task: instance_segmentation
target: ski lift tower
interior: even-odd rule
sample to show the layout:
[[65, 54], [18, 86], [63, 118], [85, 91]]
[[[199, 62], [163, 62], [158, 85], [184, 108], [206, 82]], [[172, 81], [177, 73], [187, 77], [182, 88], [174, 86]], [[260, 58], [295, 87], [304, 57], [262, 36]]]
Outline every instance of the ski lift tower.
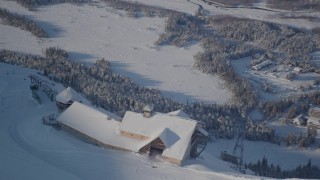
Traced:
[[241, 172], [244, 171], [243, 164], [243, 153], [244, 147], [245, 131], [245, 127], [246, 121], [242, 119], [237, 119], [235, 124], [236, 138], [236, 142], [233, 150], [233, 154], [238, 160], [237, 167]]

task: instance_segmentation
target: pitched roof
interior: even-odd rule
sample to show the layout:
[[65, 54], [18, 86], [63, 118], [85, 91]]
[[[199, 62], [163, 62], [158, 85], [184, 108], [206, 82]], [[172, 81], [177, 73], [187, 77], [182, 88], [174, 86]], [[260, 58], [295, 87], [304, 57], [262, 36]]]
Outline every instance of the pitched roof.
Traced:
[[[157, 138], [160, 138], [166, 147], [161, 155], [181, 160], [184, 158], [193, 133], [197, 127], [197, 121], [177, 116], [159, 113], [156, 113], [149, 118], [144, 118], [143, 114], [127, 111], [121, 123], [113, 118], [115, 115], [107, 111], [102, 112], [96, 109], [75, 101], [75, 102], [58, 117], [57, 121], [66, 125], [104, 144], [137, 152], [142, 148]], [[142, 135], [149, 137], [148, 139], [144, 140], [136, 139], [121, 135], [119, 131], [124, 131]]]
[[128, 138], [120, 135], [118, 129], [120, 122], [111, 118], [111, 117], [115, 115], [107, 111], [104, 113], [98, 110], [80, 103], [74, 102], [71, 106], [62, 113], [57, 119], [57, 121], [66, 125], [82, 133], [107, 145], [111, 145], [117, 147], [123, 148], [128, 150], [137, 151], [139, 150], [139, 145], [142, 142], [139, 140]]
[[142, 135], [149, 137], [153, 140], [157, 135], [166, 145], [166, 149], [164, 150], [162, 155], [164, 156], [182, 160], [184, 157], [192, 135], [197, 125], [197, 121], [190, 119], [182, 118], [178, 116], [168, 115], [169, 114], [156, 113], [152, 116], [148, 118], [144, 118], [142, 114], [133, 112], [127, 111], [125, 115], [119, 128], [120, 131], [124, 131]]
[[82, 101], [84, 98], [79, 95], [76, 91], [69, 87], [67, 88], [61, 92], [56, 96], [56, 101], [58, 101], [58, 102], [66, 104], [67, 103], [71, 100], [74, 101]]

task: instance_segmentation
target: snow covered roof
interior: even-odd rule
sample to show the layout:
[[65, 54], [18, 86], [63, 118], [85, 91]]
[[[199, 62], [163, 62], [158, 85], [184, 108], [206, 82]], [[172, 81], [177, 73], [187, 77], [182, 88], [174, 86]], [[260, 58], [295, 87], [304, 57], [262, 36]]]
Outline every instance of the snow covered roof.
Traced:
[[74, 102], [71, 106], [62, 113], [57, 119], [57, 121], [66, 125], [88, 136], [105, 144], [106, 145], [110, 145], [116, 147], [134, 151], [136, 152], [140, 149], [140, 145], [143, 141], [125, 137], [120, 135], [118, 129], [120, 122], [109, 117], [116, 116], [111, 114], [113, 113], [108, 112], [108, 114], [103, 113], [98, 110], [80, 103]]
[[302, 68], [298, 67], [294, 67], [293, 70], [295, 72], [301, 72], [302, 70]]
[[146, 105], [143, 109], [143, 111], [147, 111], [151, 112], [153, 109], [153, 107], [149, 105]]
[[311, 124], [320, 126], [320, 119], [319, 118], [309, 117], [308, 119], [308, 123]]
[[83, 99], [76, 91], [69, 87], [67, 88], [61, 92], [56, 96], [56, 101], [58, 101], [58, 102], [66, 104], [67, 103], [71, 100], [74, 101], [82, 101]]
[[119, 128], [120, 131], [124, 131], [149, 137], [150, 142], [157, 137], [159, 137], [166, 144], [166, 148], [163, 152], [163, 156], [169, 157], [181, 160], [184, 158], [188, 146], [192, 135], [197, 125], [197, 121], [190, 119], [182, 118], [178, 116], [168, 115], [169, 114], [156, 113], [152, 116], [148, 118], [144, 118], [142, 114], [129, 111], [127, 111], [125, 115]]
[[[75, 101], [75, 102], [58, 117], [57, 121], [74, 129], [106, 145], [108, 145], [137, 152], [142, 148], [150, 143], [159, 137], [166, 147], [162, 154], [164, 156], [181, 160], [185, 157], [192, 135], [197, 127], [197, 121], [190, 119], [177, 116], [170, 114], [154, 113], [154, 115], [148, 118], [143, 117], [144, 114], [127, 111], [121, 123], [112, 117], [117, 116], [107, 111], [102, 112], [96, 109]], [[121, 135], [121, 131], [142, 135], [148, 137], [148, 139], [137, 139]], [[205, 133], [205, 130], [200, 129], [200, 131]]]
[[166, 114], [173, 116], [177, 116], [185, 118], [190, 118], [188, 114], [187, 114], [183, 111], [180, 109], [181, 110], [173, 111]]
[[270, 60], [265, 60], [267, 61], [263, 61], [262, 63], [252, 66], [253, 69], [258, 70], [262, 69], [262, 68], [272, 64], [273, 62]]

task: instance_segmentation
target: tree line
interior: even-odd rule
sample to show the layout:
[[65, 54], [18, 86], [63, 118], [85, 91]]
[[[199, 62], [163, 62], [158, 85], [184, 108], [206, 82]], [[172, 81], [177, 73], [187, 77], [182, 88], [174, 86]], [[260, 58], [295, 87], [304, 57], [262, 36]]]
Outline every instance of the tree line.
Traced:
[[295, 11], [303, 10], [308, 11], [320, 11], [320, 4], [318, 0], [289, 0], [291, 1], [285, 0], [280, 1], [278, 0], [267, 0], [266, 3], [269, 8], [281, 9]]
[[15, 27], [17, 27], [23, 30], [30, 32], [35, 36], [39, 38], [47, 38], [48, 36], [48, 35], [45, 30], [42, 29], [37, 23], [32, 20], [29, 19], [24, 16], [14, 13], [12, 13], [7, 10], [3, 8], [0, 8], [0, 17], [2, 21], [3, 24]]
[[183, 109], [192, 118], [206, 123], [208, 129], [217, 129], [217, 118], [223, 116], [229, 116], [233, 118], [240, 118], [236, 108], [226, 105], [221, 105], [213, 104], [209, 105], [195, 102], [190, 104], [182, 104], [171, 99], [163, 97], [159, 90], [142, 87], [139, 86], [126, 77], [112, 72], [110, 63], [104, 59], [100, 59], [93, 65], [89, 67], [83, 64], [72, 61], [68, 58], [68, 53], [61, 49], [54, 47], [44, 49], [44, 56], [37, 56], [28, 54], [24, 54], [7, 50], [0, 50], [0, 61], [2, 62], [40, 70], [51, 79], [62, 84], [66, 87], [70, 86], [90, 100], [94, 105], [98, 106], [122, 116], [124, 115], [125, 111], [141, 112], [144, 106], [148, 104], [153, 105], [155, 111], [165, 113], [179, 109]]
[[283, 114], [287, 114], [286, 119], [291, 119], [300, 114], [305, 114], [309, 111], [310, 105], [320, 105], [320, 91], [316, 90], [311, 92], [298, 94], [299, 95], [293, 95], [275, 100], [267, 102], [262, 103], [261, 106], [262, 111], [266, 114], [268, 118], [270, 118]]
[[312, 179], [318, 179], [320, 176], [320, 168], [315, 165], [312, 165], [311, 159], [309, 159], [306, 165], [300, 165], [295, 168], [296, 169], [290, 170], [282, 170], [280, 166], [278, 165], [274, 165], [273, 163], [269, 164], [267, 158], [263, 157], [262, 160], [259, 160], [255, 163], [251, 163], [245, 164], [245, 169], [249, 169], [253, 171], [255, 175], [268, 177], [275, 178], [279, 178], [283, 179], [287, 178], [291, 178]]
[[59, 3], [82, 3], [92, 1], [90, 0], [13, 0], [25, 7], [31, 10], [38, 7], [48, 5]]

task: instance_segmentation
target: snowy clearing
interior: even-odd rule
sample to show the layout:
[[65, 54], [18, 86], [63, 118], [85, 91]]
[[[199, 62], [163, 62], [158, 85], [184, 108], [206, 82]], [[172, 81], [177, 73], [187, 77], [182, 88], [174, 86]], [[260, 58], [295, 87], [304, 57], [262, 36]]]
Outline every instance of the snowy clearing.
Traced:
[[[221, 86], [222, 83], [218, 77], [204, 74], [199, 71], [193, 69], [193, 55], [202, 50], [197, 44], [187, 48], [179, 48], [171, 46], [166, 46], [158, 47], [153, 44], [163, 31], [165, 18], [128, 18], [123, 11], [115, 11], [106, 6], [102, 3], [98, 5], [85, 5], [79, 6], [68, 4], [61, 4], [43, 7], [34, 12], [28, 11], [12, 1], [0, 1], [0, 7], [6, 8], [10, 11], [26, 15], [41, 25], [49, 34], [51, 38], [38, 40], [36, 38], [32, 39], [31, 33], [26, 32], [16, 29], [9, 28], [2, 25], [0, 29], [2, 35], [0, 43], [2, 48], [40, 55], [42, 50], [48, 47], [58, 47], [64, 49], [69, 52], [72, 59], [83, 62], [93, 62], [99, 58], [104, 58], [112, 62], [113, 70], [128, 77], [140, 85], [159, 89], [165, 96], [176, 99], [181, 102], [186, 102], [201, 101], [205, 103], [216, 103], [223, 104], [227, 102], [231, 96], [230, 92]], [[22, 36], [23, 41], [16, 38]]]

